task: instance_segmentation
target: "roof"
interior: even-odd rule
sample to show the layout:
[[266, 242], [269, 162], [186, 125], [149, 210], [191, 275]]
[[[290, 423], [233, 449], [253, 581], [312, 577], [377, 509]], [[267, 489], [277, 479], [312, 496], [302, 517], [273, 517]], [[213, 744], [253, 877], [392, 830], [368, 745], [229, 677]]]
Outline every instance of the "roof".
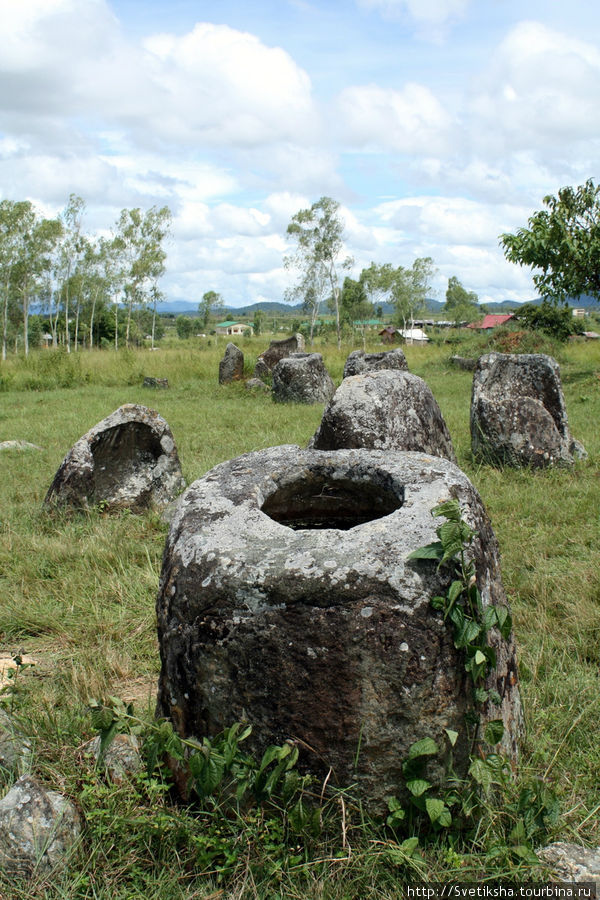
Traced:
[[251, 322], [241, 322], [234, 320], [227, 320], [227, 321], [216, 323], [215, 328], [231, 327], [236, 325], [240, 325], [244, 327], [253, 327]]
[[421, 328], [415, 328], [402, 330], [400, 332], [405, 339], [410, 340], [429, 341], [429, 338]]
[[477, 329], [490, 329], [506, 323], [510, 319], [514, 318], [514, 314], [488, 314], [479, 322], [471, 323], [466, 327]]

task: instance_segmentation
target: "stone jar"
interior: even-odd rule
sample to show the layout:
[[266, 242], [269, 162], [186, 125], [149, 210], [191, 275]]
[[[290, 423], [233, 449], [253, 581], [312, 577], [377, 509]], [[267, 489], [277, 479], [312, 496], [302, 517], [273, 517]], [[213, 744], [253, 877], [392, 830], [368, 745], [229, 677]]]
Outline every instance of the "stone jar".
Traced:
[[479, 358], [474, 371], [470, 415], [471, 447], [474, 456], [487, 463], [499, 466], [542, 468], [552, 466], [573, 466], [574, 460], [587, 457], [585, 449], [570, 433], [558, 362], [545, 354], [512, 354], [490, 353]]
[[323, 361], [322, 355], [317, 353], [295, 353], [278, 361], [273, 370], [272, 397], [277, 402], [316, 403], [328, 402], [335, 392], [335, 385]]
[[[180, 735], [214, 735], [238, 720], [253, 724], [249, 747], [259, 755], [272, 743], [298, 741], [302, 766], [344, 785], [354, 784], [369, 809], [383, 812], [386, 798], [402, 791], [401, 767], [411, 743], [429, 735], [442, 746], [446, 727], [459, 733], [454, 756], [459, 771], [464, 771], [470, 749], [464, 719], [472, 701], [463, 661], [439, 612], [432, 610], [430, 599], [446, 589], [451, 575], [431, 561], [408, 561], [409, 553], [437, 539], [431, 509], [453, 496], [459, 500], [465, 520], [480, 534], [472, 547], [483, 604], [507, 604], [500, 574], [497, 543], [481, 500], [466, 476], [451, 461], [413, 452], [360, 450], [313, 451], [289, 445], [251, 453], [220, 465], [189, 487], [178, 504], [166, 543], [157, 606], [161, 662], [157, 713], [170, 718]], [[504, 719], [504, 748], [514, 760], [521, 723], [514, 641], [491, 632], [499, 663], [488, 684], [500, 694], [501, 705], [484, 709], [483, 719]]]
[[156, 411], [138, 404], [125, 404], [91, 429], [76, 442], [64, 458], [46, 494], [45, 505], [85, 508], [99, 504], [110, 511], [128, 508], [137, 513], [152, 507], [162, 509], [172, 502], [185, 486], [175, 442], [168, 423]]
[[309, 442], [309, 448], [324, 450], [365, 448], [415, 451], [456, 460], [451, 437], [439, 407], [428, 385], [419, 377], [406, 371], [381, 369], [345, 378], [326, 407], [319, 427]]
[[343, 374], [343, 378], [361, 374], [366, 372], [377, 371], [385, 369], [408, 371], [408, 365], [403, 351], [399, 348], [394, 348], [393, 350], [370, 353], [360, 350], [352, 351], [347, 358], [344, 368]]

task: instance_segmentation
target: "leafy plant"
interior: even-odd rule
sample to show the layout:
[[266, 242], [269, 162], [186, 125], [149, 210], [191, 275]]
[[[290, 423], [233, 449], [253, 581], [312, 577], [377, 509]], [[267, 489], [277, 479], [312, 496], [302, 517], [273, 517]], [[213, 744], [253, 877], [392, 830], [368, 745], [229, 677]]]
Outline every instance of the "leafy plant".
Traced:
[[465, 653], [465, 669], [472, 680], [474, 705], [478, 707], [489, 700], [499, 704], [500, 698], [496, 692], [485, 687], [486, 678], [496, 665], [496, 652], [488, 642], [488, 633], [496, 626], [504, 640], [508, 638], [512, 630], [512, 619], [506, 607], [489, 605], [484, 609], [478, 587], [474, 561], [467, 553], [477, 534], [462, 517], [459, 502], [453, 499], [438, 505], [432, 511], [432, 515], [445, 517], [446, 521], [435, 530], [439, 540], [412, 552], [408, 558], [414, 560], [432, 559], [438, 561], [438, 568], [444, 565], [450, 566], [453, 577], [445, 596], [435, 596], [431, 601], [432, 607], [441, 612], [452, 628], [454, 646]]
[[93, 725], [100, 734], [99, 762], [116, 734], [122, 732], [145, 734], [144, 748], [149, 776], [158, 770], [167, 778], [167, 761], [176, 766], [186, 777], [185, 793], [193, 794], [200, 803], [208, 798], [223, 800], [235, 799], [237, 804], [261, 803], [280, 801], [290, 812], [291, 820], [301, 827], [309, 817], [303, 810], [302, 795], [313, 779], [307, 775], [301, 776], [295, 768], [298, 758], [298, 747], [290, 741], [268, 747], [258, 761], [240, 747], [252, 732], [252, 725], [235, 723], [213, 738], [204, 737], [201, 741], [192, 737], [184, 738], [177, 734], [168, 720], [159, 720], [155, 723], [145, 723], [133, 714], [133, 706], [111, 696], [107, 702], [92, 700], [90, 704]]

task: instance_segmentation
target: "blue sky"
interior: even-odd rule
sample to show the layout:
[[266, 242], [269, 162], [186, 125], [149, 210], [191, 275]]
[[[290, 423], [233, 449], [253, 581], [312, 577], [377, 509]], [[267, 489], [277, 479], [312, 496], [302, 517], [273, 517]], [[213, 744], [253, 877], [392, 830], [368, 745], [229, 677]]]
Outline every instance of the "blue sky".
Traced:
[[447, 279], [454, 274], [483, 301], [532, 298], [531, 272], [506, 263], [498, 246], [498, 234], [522, 226], [548, 193], [598, 176], [600, 144], [600, 21], [595, 0], [374, 0], [265, 2], [168, 0], [0, 0], [0, 196], [15, 199], [29, 198], [47, 215], [59, 213], [71, 191], [85, 198], [87, 231], [108, 233], [123, 207], [169, 205], [174, 217], [164, 289], [168, 297], [196, 302], [206, 290], [218, 290], [230, 306], [280, 299], [295, 277], [283, 267], [286, 226], [295, 212], [327, 194], [340, 202], [348, 252], [355, 258], [354, 276], [372, 261], [410, 266], [416, 256], [432, 256], [437, 268], [432, 294], [443, 300]]

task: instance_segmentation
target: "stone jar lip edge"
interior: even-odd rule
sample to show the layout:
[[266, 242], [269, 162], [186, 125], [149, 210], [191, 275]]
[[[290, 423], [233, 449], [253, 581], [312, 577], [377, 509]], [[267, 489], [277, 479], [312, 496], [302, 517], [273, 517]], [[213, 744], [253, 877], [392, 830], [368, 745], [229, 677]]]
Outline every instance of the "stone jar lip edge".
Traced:
[[[450, 484], [459, 486], [458, 496], [462, 506], [467, 500], [486, 517], [487, 513], [478, 492], [464, 472], [448, 459], [414, 451], [388, 451], [363, 449], [315, 450], [287, 444], [250, 452], [219, 464], [191, 484], [181, 496], [171, 525], [169, 540], [179, 540], [183, 528], [191, 538], [203, 534], [224, 532], [232, 518], [236, 520], [236, 542], [260, 547], [277, 537], [289, 548], [296, 548], [303, 544], [315, 550], [322, 541], [321, 535], [335, 533], [340, 546], [376, 539], [384, 544], [390, 538], [383, 530], [382, 522], [392, 525], [390, 519], [408, 516], [419, 495], [431, 495], [431, 507], [451, 497]], [[392, 470], [391, 478], [403, 479], [403, 488], [409, 484], [409, 472], [427, 474], [421, 485], [406, 493], [399, 508], [384, 516], [370, 520], [347, 530], [331, 529], [296, 530], [280, 523], [261, 510], [265, 500], [277, 490], [281, 481], [287, 482], [295, 469], [300, 475], [311, 459], [324, 465], [333, 464], [337, 458], [348, 466], [365, 467], [371, 466], [386, 475]], [[197, 502], [219, 500], [212, 511], [205, 510], [202, 520], [189, 529], [183, 527], [183, 521]], [[423, 541], [417, 540], [407, 548], [406, 553], [436, 538], [435, 527], [439, 522], [431, 515]], [[273, 460], [271, 471], [252, 467], [254, 461]], [[441, 490], [433, 498], [435, 481], [439, 483]], [[244, 489], [248, 483], [248, 491], [239, 499], [240, 488]], [[256, 534], [256, 526], [260, 523], [260, 534]]]

